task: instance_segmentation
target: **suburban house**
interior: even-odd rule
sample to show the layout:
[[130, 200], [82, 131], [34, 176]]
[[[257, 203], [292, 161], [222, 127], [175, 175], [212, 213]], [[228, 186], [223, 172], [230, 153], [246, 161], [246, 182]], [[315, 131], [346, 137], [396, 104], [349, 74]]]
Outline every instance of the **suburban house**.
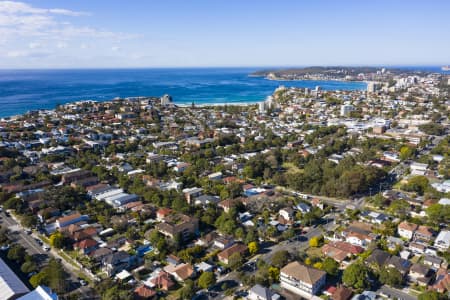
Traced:
[[428, 242], [432, 240], [433, 238], [433, 231], [430, 227], [422, 225], [419, 225], [417, 229], [414, 234], [414, 240], [419, 240]]
[[391, 256], [387, 262], [386, 265], [389, 267], [397, 269], [400, 273], [404, 276], [409, 273], [410, 267], [411, 267], [411, 263], [410, 261], [397, 256]]
[[426, 246], [425, 245], [413, 242], [412, 241], [409, 245], [409, 250], [416, 254], [423, 254], [425, 252], [426, 248]]
[[179, 282], [183, 282], [188, 279], [192, 277], [194, 273], [194, 270], [191, 264], [183, 263], [182, 264], [174, 265], [169, 265], [164, 268], [164, 271], [171, 275]]
[[430, 273], [430, 269], [428, 266], [421, 264], [416, 263], [415, 265], [414, 263], [410, 269], [408, 276], [408, 281], [413, 283], [417, 283], [420, 285], [427, 286], [429, 283], [431, 279]]
[[157, 221], [162, 222], [166, 217], [172, 213], [172, 210], [169, 208], [161, 208], [156, 212]]
[[234, 199], [226, 199], [218, 203], [218, 207], [222, 208], [227, 214], [229, 212], [231, 208], [235, 207], [237, 205], [238, 201]]
[[354, 222], [348, 226], [342, 233], [344, 237], [346, 242], [350, 243], [350, 244], [362, 247], [367, 247], [372, 241], [376, 240], [377, 236], [372, 233], [372, 226], [369, 224], [358, 222]]
[[63, 228], [72, 224], [74, 224], [82, 221], [86, 221], [88, 220], [88, 216], [84, 215], [79, 214], [81, 213], [76, 212], [72, 214], [67, 216], [61, 217], [56, 220], [56, 227], [59, 228]]
[[187, 203], [192, 204], [195, 198], [203, 194], [203, 189], [194, 187], [195, 188], [187, 188], [182, 190], [183, 194], [184, 193]]
[[223, 250], [233, 245], [234, 243], [235, 242], [233, 237], [231, 236], [225, 236], [219, 235], [214, 239], [213, 246]]
[[169, 274], [163, 271], [162, 270], [159, 274], [150, 280], [152, 287], [166, 291], [167, 291], [172, 287], [175, 285], [175, 284], [170, 277]]
[[286, 208], [280, 209], [279, 214], [284, 220], [288, 221], [292, 221], [294, 220], [295, 212], [293, 208], [289, 207], [284, 207]]
[[231, 256], [236, 253], [243, 255], [247, 252], [247, 246], [241, 243], [237, 243], [233, 245], [218, 253], [217, 256], [219, 261], [225, 264], [228, 264], [230, 256]]
[[341, 262], [350, 257], [353, 255], [361, 254], [364, 250], [362, 247], [353, 245], [347, 242], [339, 241], [335, 241], [337, 242], [331, 242], [322, 246], [321, 250], [323, 254], [331, 258], [332, 258], [338, 262]]
[[198, 230], [198, 219], [182, 214], [170, 214], [163, 219], [163, 222], [156, 225], [157, 230], [164, 235], [173, 239], [175, 236], [180, 235], [182, 239], [187, 240], [191, 236], [197, 234]]
[[286, 289], [302, 297], [309, 298], [318, 293], [324, 285], [326, 281], [326, 272], [303, 265], [296, 261], [290, 263], [284, 267], [280, 271], [280, 279], [281, 287]]
[[381, 267], [385, 265], [386, 265], [389, 260], [391, 255], [389, 253], [379, 249], [375, 249], [366, 260], [366, 264], [367, 263], [371, 265]]
[[362, 247], [366, 247], [375, 239], [369, 234], [367, 234], [359, 232], [353, 231], [349, 231], [351, 232], [347, 232], [346, 237], [346, 241], [351, 244], [354, 245]]
[[347, 288], [342, 285], [341, 285], [339, 286], [338, 286], [332, 295], [331, 299], [334, 300], [349, 300], [351, 297], [353, 293], [351, 289]]
[[418, 227], [416, 224], [407, 222], [408, 221], [404, 221], [399, 224], [397, 229], [399, 236], [400, 236], [406, 239], [411, 240], [414, 234]]
[[73, 244], [74, 251], [75, 250], [79, 251], [80, 254], [82, 254], [86, 255], [90, 253], [98, 248], [98, 243], [97, 241], [90, 238], [88, 238]]
[[103, 266], [102, 267], [102, 271], [106, 273], [108, 276], [112, 276], [116, 274], [129, 267], [130, 265], [131, 258], [129, 254], [127, 252], [123, 251], [118, 251], [104, 257], [102, 261]]
[[450, 231], [442, 230], [435, 239], [434, 246], [438, 248], [442, 251], [446, 251], [450, 246]]
[[247, 299], [250, 300], [276, 300], [280, 299], [280, 295], [277, 294], [270, 289], [262, 286], [258, 284], [255, 284], [248, 292]]
[[157, 293], [155, 290], [154, 290], [144, 285], [141, 285], [134, 290], [134, 295], [135, 299], [141, 300], [142, 299], [150, 299], [158, 294]]
[[440, 268], [436, 273], [436, 278], [434, 283], [432, 287], [431, 288], [436, 291], [442, 293], [448, 292], [450, 289], [450, 272], [445, 268]]
[[442, 265], [443, 261], [441, 258], [434, 256], [429, 255], [425, 255], [424, 260], [423, 258], [423, 263], [430, 266], [435, 269], [439, 269]]

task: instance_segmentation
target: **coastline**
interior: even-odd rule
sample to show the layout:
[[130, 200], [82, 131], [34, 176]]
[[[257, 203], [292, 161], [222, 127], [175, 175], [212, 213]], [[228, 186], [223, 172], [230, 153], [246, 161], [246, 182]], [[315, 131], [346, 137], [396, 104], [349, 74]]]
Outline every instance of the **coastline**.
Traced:
[[[195, 108], [213, 107], [232, 106], [240, 106], [242, 107], [256, 105], [266, 100], [259, 100], [257, 101], [233, 102], [208, 103], [194, 104]], [[45, 108], [30, 110], [22, 113], [5, 116], [0, 116], [0, 121], [5, 120], [9, 120], [21, 117], [33, 111], [55, 111], [57, 107], [56, 106], [52, 108]], [[124, 97], [126, 98], [103, 100], [105, 101], [91, 100], [79, 100], [75, 101], [67, 102], [61, 105], [68, 105], [86, 101], [96, 101], [105, 103], [106, 102], [110, 102], [119, 100], [126, 101], [134, 97]], [[188, 108], [192, 106], [192, 102], [191, 104], [183, 102], [184, 103], [178, 103], [175, 101], [173, 101], [172, 104], [178, 107], [183, 108]], [[156, 96], [138, 96], [140, 97], [149, 98], [153, 98]]]
[[314, 79], [308, 78], [300, 79], [296, 79], [278, 78], [280, 77], [275, 78], [271, 78], [267, 76], [260, 76], [258, 77], [262, 77], [266, 80], [273, 81], [284, 81], [288, 82], [293, 81], [291, 82], [306, 81], [333, 81], [345, 83], [351, 82], [360, 83], [366, 83], [366, 81], [360, 80], [348, 80], [335, 78], [325, 79]]
[[[258, 105], [256, 104], [266, 101], [264, 100], [260, 100], [252, 102], [245, 101], [247, 102], [232, 102], [210, 103], [206, 103], [196, 104], [194, 101], [194, 106], [197, 107], [202, 107], [221, 106], [245, 106]], [[176, 101], [174, 101], [173, 104], [179, 107], [185, 108], [186, 107], [191, 107], [192, 105], [193, 104], [183, 103], [176, 103]]]

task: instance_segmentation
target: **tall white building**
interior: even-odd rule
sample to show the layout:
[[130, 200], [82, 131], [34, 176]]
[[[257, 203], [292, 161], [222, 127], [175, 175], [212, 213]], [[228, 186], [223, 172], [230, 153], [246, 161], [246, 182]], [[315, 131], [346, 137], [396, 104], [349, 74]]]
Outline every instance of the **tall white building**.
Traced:
[[161, 100], [161, 105], [164, 106], [170, 105], [172, 102], [172, 97], [170, 95], [166, 94], [163, 96], [162, 96], [160, 100]]
[[380, 84], [376, 82], [369, 82], [367, 85], [367, 92], [372, 93], [374, 93], [381, 88]]

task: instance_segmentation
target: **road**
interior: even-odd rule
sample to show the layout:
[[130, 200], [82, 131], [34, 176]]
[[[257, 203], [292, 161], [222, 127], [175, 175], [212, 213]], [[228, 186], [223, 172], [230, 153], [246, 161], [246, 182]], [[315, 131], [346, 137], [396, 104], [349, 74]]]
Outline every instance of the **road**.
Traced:
[[[276, 252], [280, 251], [285, 250], [291, 253], [296, 253], [309, 247], [309, 239], [315, 236], [319, 236], [323, 234], [323, 232], [332, 229], [335, 225], [335, 214], [330, 214], [325, 216], [329, 221], [321, 227], [313, 227], [305, 234], [299, 235], [300, 240], [284, 241], [263, 249], [262, 251], [263, 253], [254, 257], [250, 259], [247, 263], [256, 263], [257, 260], [263, 260], [270, 263], [272, 257]], [[236, 281], [239, 282], [238, 276], [237, 272], [231, 272], [227, 274], [219, 277], [218, 276], [216, 285], [219, 286], [224, 282]], [[226, 298], [222, 292], [212, 299], [221, 300]], [[256, 272], [256, 268], [251, 273]], [[238, 288], [239, 291], [239, 285]]]
[[338, 209], [339, 210], [345, 210], [346, 205], [352, 204], [352, 201], [348, 199], [340, 199], [332, 197], [320, 196], [316, 195], [312, 195], [293, 190], [282, 186], [277, 186], [276, 189], [283, 191], [292, 195], [298, 196], [300, 194], [304, 194], [308, 196], [308, 197], [309, 198], [304, 200], [309, 201], [314, 198], [320, 199], [323, 202]]
[[73, 266], [68, 263], [53, 250], [51, 251], [46, 251], [36, 242], [37, 236], [35, 235], [29, 235], [25, 233], [23, 229], [13, 217], [8, 217], [3, 211], [0, 215], [1, 219], [0, 220], [3, 225], [10, 230], [10, 238], [12, 241], [21, 245], [26, 249], [27, 253], [37, 258], [39, 265], [44, 265], [48, 260], [50, 256], [60, 260], [65, 270], [69, 276], [67, 280], [69, 284], [69, 293], [80, 293], [80, 299], [93, 299], [93, 290], [89, 287], [80, 285], [77, 273]]
[[304, 250], [309, 247], [309, 239], [315, 236], [319, 236], [323, 235], [324, 231], [330, 230], [335, 225], [334, 220], [325, 224], [321, 227], [312, 228], [305, 234], [299, 235], [299, 240], [288, 241], [284, 241], [276, 244], [264, 250], [269, 251], [261, 255], [257, 258], [254, 258], [250, 261], [258, 259], [262, 259], [267, 262], [270, 262], [272, 257], [276, 252], [284, 250], [291, 252], [297, 253], [300, 251]]

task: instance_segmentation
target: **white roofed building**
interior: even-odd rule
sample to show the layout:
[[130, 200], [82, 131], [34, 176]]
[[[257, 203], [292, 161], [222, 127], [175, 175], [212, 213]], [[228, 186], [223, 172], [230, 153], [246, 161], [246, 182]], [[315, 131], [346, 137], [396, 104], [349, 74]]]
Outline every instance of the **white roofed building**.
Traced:
[[4, 299], [7, 300], [12, 299], [16, 299], [21, 296], [26, 294], [30, 291], [25, 285], [18, 277], [0, 257], [0, 299]]

